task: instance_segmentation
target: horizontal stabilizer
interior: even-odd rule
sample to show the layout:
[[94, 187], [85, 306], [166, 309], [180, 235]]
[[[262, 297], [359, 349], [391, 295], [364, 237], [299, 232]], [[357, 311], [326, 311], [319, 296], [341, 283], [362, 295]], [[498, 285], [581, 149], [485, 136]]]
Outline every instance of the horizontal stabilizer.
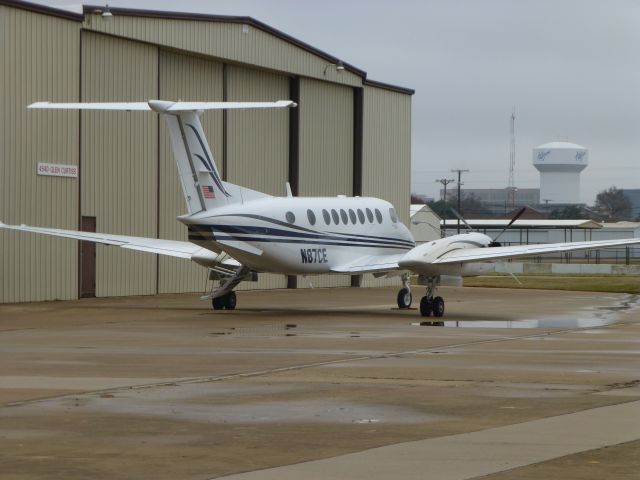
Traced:
[[30, 105], [26, 108], [35, 109], [59, 109], [82, 110], [104, 110], [127, 111], [148, 111], [152, 110], [163, 113], [210, 110], [243, 109], [284, 108], [298, 106], [295, 102], [287, 100], [281, 100], [274, 102], [178, 102], [158, 100], [150, 100], [147, 102], [118, 102], [96, 103], [91, 102], [81, 103], [63, 103], [37, 102]]

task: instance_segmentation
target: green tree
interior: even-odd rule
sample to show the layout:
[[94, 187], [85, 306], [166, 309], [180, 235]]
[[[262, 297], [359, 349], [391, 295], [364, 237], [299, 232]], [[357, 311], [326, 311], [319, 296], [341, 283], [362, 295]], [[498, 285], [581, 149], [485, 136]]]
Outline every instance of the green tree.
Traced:
[[595, 207], [603, 216], [609, 220], [625, 220], [630, 219], [632, 206], [631, 202], [621, 189], [620, 189], [613, 186], [599, 193], [596, 198]]

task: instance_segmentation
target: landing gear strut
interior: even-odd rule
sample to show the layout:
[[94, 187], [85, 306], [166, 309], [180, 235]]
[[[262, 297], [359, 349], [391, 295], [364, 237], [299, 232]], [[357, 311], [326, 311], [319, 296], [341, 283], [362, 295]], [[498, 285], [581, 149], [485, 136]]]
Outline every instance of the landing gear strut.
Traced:
[[398, 308], [402, 309], [406, 309], [410, 308], [412, 301], [412, 296], [410, 286], [410, 281], [408, 273], [404, 273], [401, 278], [402, 278], [403, 287], [398, 293], [397, 298], [397, 302]]
[[212, 300], [212, 305], [214, 310], [223, 310], [221, 309], [234, 310], [237, 302], [235, 291], [231, 291], [220, 297], [214, 298]]
[[434, 277], [426, 277], [426, 284], [427, 291], [426, 295], [422, 297], [420, 304], [420, 314], [424, 317], [428, 317], [432, 315], [435, 317], [441, 317], [444, 315], [445, 307], [445, 303], [442, 297], [434, 295], [440, 282], [440, 276]]

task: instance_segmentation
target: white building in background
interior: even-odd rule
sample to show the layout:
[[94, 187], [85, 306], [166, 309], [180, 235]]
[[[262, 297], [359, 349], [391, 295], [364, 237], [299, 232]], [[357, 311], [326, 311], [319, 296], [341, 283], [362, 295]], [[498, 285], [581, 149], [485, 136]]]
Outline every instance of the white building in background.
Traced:
[[588, 164], [588, 150], [580, 145], [566, 142], [552, 142], [533, 148], [533, 166], [540, 171], [540, 201], [544, 204], [580, 204], [580, 173]]
[[430, 207], [425, 204], [410, 204], [410, 221], [409, 228], [417, 244], [418, 244], [437, 239], [441, 237], [441, 229], [440, 227], [441, 219]]

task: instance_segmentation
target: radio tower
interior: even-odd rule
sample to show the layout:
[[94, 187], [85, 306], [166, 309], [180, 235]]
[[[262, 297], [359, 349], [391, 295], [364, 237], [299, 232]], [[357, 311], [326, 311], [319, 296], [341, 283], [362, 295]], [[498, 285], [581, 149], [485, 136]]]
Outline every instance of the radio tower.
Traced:
[[516, 190], [514, 177], [515, 161], [515, 106], [513, 108], [510, 119], [510, 140], [509, 163], [509, 176], [507, 190], [507, 200], [506, 204], [509, 210], [513, 210], [515, 207], [515, 198]]

